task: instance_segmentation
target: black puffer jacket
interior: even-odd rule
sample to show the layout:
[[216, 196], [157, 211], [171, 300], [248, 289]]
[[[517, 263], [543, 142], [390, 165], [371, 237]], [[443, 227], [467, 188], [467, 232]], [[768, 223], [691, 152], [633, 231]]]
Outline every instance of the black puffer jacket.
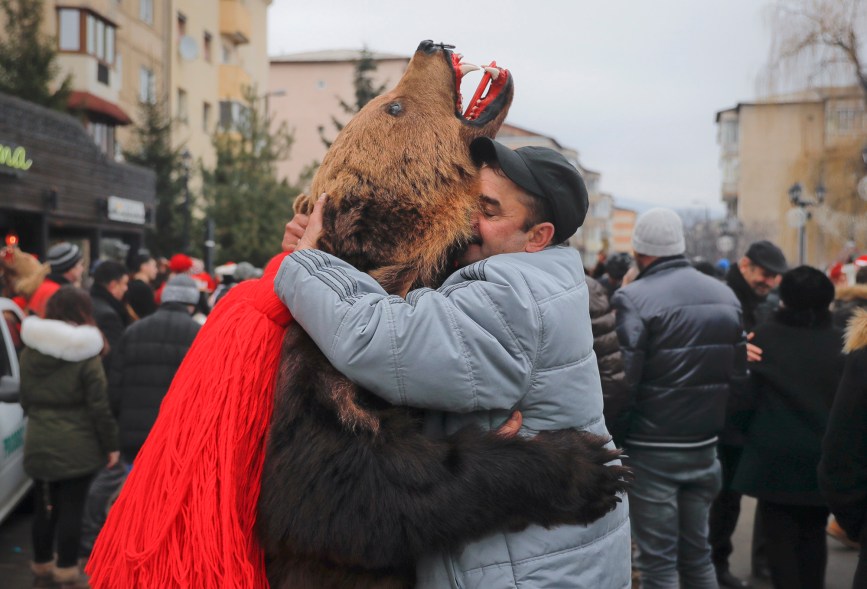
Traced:
[[593, 347], [600, 373], [604, 403], [604, 412], [607, 428], [613, 435], [616, 429], [613, 417], [622, 413], [621, 403], [626, 400], [628, 388], [624, 371], [623, 361], [615, 328], [616, 324], [615, 313], [610, 304], [606, 288], [599, 282], [588, 276], [586, 281], [590, 295], [589, 306], [593, 337]]
[[180, 365], [199, 330], [199, 324], [194, 321], [184, 305], [177, 303], [167, 303], [160, 306], [156, 313], [133, 324], [124, 333], [114, 353], [109, 380], [109, 388], [113, 410], [119, 417], [121, 452], [125, 461], [132, 462], [156, 420], [160, 405]]
[[683, 256], [660, 258], [644, 270], [634, 282], [618, 290], [612, 300], [617, 316], [617, 331], [630, 388], [629, 397], [624, 403], [627, 418], [626, 445], [685, 449], [713, 444], [723, 427], [731, 385], [746, 378], [746, 343], [739, 302], [731, 290], [720, 282], [695, 270]]

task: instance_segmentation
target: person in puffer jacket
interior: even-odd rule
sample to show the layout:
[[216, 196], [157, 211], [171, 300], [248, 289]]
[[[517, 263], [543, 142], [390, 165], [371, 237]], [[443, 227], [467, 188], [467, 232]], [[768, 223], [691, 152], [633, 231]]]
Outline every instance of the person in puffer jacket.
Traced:
[[[473, 221], [476, 237], [462, 260], [467, 265], [451, 275], [439, 289], [420, 288], [403, 297], [388, 295], [374, 279], [341, 260], [315, 249], [321, 227], [322, 201], [318, 202], [306, 231], [294, 252], [285, 259], [275, 281], [275, 291], [335, 368], [357, 383], [392, 404], [426, 409], [426, 432], [445, 436], [472, 424], [487, 430], [498, 429], [515, 409], [523, 413], [522, 435], [531, 436], [541, 431], [573, 428], [608, 437], [603, 416], [603, 402], [590, 325], [588, 295], [579, 252], [561, 245], [582, 223], [588, 208], [587, 191], [577, 170], [561, 155], [549, 149], [532, 147], [513, 150], [483, 137], [471, 143], [471, 155], [481, 167], [481, 206]], [[626, 589], [631, 585], [629, 516], [625, 498], [613, 511], [588, 525], [536, 526], [496, 533], [445, 552], [425, 555], [416, 565], [416, 589], [582, 589]]]
[[600, 282], [586, 275], [585, 278], [590, 296], [589, 301], [590, 318], [593, 336], [593, 347], [599, 369], [604, 405], [603, 409], [607, 429], [612, 435], [618, 446], [623, 445], [618, 425], [613, 422], [614, 417], [623, 413], [620, 403], [625, 400], [628, 387], [625, 376], [623, 362], [616, 331], [616, 322], [614, 310], [610, 303], [606, 288]]
[[54, 586], [53, 581], [70, 588], [79, 580], [80, 572], [78, 566], [82, 511], [90, 483], [97, 471], [114, 466], [119, 460], [117, 426], [110, 412], [105, 376], [100, 356], [105, 341], [94, 321], [90, 296], [83, 290], [70, 285], [61, 287], [46, 303], [44, 319], [34, 316], [26, 318], [22, 325], [22, 339], [26, 346], [21, 356], [21, 404], [28, 417], [24, 446], [24, 469], [35, 481], [35, 504], [32, 531], [34, 558], [32, 569], [36, 577], [34, 586]]
[[617, 330], [629, 384], [629, 398], [624, 401], [624, 448], [637, 478], [629, 492], [634, 536], [638, 549], [636, 564], [643, 588], [667, 588], [681, 586], [695, 588], [716, 588], [718, 584], [707, 537], [709, 508], [721, 485], [721, 468], [716, 453], [717, 440], [724, 424], [731, 385], [743, 386], [746, 375], [746, 344], [740, 304], [730, 288], [693, 268], [684, 256], [685, 245], [681, 218], [671, 209], [654, 208], [642, 214], [636, 222], [632, 240], [640, 273], [636, 280], [617, 291], [612, 301], [616, 313]]

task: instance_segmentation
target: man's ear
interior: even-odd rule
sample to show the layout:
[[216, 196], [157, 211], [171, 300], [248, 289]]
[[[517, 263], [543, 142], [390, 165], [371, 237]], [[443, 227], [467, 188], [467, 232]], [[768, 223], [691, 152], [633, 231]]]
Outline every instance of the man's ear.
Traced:
[[555, 231], [553, 224], [549, 222], [543, 222], [532, 227], [528, 232], [529, 238], [525, 246], [525, 252], [532, 253], [540, 251], [551, 244]]

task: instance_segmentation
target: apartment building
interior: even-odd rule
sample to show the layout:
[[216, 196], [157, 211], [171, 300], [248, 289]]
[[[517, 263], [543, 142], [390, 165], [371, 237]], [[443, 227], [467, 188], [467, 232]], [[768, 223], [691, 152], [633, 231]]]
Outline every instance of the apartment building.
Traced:
[[173, 143], [187, 147], [194, 159], [212, 166], [215, 160], [210, 138], [218, 124], [231, 125], [243, 112], [243, 87], [252, 86], [265, 93], [268, 71], [266, 20], [270, 0], [85, 0], [70, 3], [52, 0], [45, 3], [44, 32], [57, 40], [58, 62], [62, 74], [72, 74], [74, 91], [69, 105], [79, 113], [88, 132], [104, 153], [115, 158], [131, 142], [131, 123], [140, 118], [140, 102], [162, 102], [175, 121]]
[[[733, 225], [741, 228], [745, 237], [742, 242], [765, 238], [778, 243], [791, 263], [797, 263], [802, 254], [805, 263], [821, 267], [834, 262], [850, 241], [859, 252], [867, 248], [867, 181], [861, 182], [866, 173], [867, 121], [863, 95], [857, 87], [817, 89], [758, 102], [742, 103], [716, 114], [722, 176], [721, 196]], [[859, 182], [864, 194], [859, 196]]]

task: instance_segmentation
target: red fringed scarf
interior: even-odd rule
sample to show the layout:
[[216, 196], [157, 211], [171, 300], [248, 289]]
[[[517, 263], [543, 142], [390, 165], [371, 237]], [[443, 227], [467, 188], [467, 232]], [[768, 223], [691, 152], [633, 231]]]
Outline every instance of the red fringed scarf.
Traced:
[[270, 260], [262, 279], [242, 283], [232, 289], [217, 306], [195, 340], [174, 379], [156, 421], [97, 540], [86, 568], [94, 589], [171, 588], [215, 589], [220, 588], [267, 589], [263, 554], [253, 533], [268, 428], [270, 421], [282, 339], [292, 316], [273, 292], [273, 281], [285, 253]]

